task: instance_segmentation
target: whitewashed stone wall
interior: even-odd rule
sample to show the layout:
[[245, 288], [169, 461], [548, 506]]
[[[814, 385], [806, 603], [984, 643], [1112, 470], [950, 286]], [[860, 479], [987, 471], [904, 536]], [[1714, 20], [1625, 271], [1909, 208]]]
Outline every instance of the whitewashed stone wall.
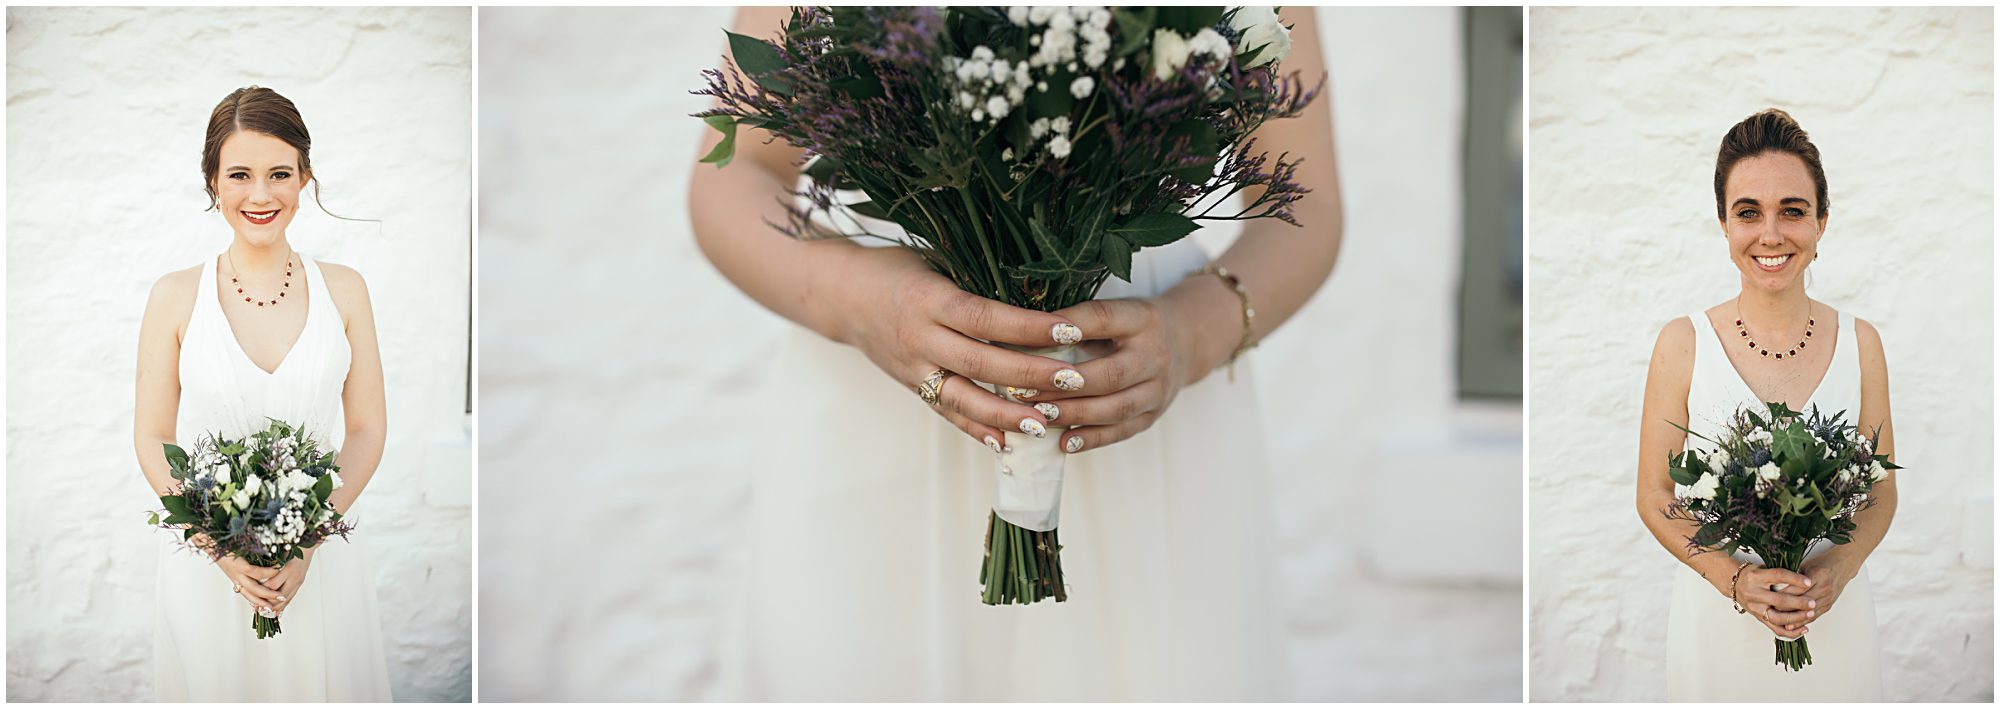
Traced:
[[340, 222], [308, 206], [295, 220], [290, 236], [300, 252], [357, 268], [369, 282], [384, 364], [390, 424], [385, 458], [362, 499], [360, 542], [373, 554], [393, 691], [401, 700], [468, 701], [471, 697], [470, 421], [465, 412], [469, 334], [471, 167], [471, 11], [466, 8], [391, 9], [275, 8], [9, 9], [7, 15], [7, 698], [11, 701], [121, 701], [153, 698], [152, 640], [158, 532], [144, 528], [144, 512], [158, 506], [136, 467], [131, 439], [135, 342], [150, 286], [162, 273], [199, 263], [228, 246], [230, 230], [207, 206], [198, 166], [208, 112], [230, 90], [253, 83], [273, 87], [298, 103], [315, 137], [314, 156], [329, 209], [382, 223]]
[[1891, 701], [1993, 700], [1993, 621], [1993, 17], [1991, 9], [1654, 9], [1534, 9], [1530, 14], [1530, 340], [1531, 698], [1553, 700], [1663, 700], [1665, 663], [1689, 660], [1663, 656], [1670, 581], [1687, 571], [1664, 554], [1640, 523], [1633, 508], [1638, 416], [1651, 345], [1665, 322], [1733, 297], [1738, 284], [1714, 216], [1712, 177], [1716, 147], [1727, 128], [1758, 109], [1782, 106], [1800, 120], [1822, 151], [1834, 211], [1807, 292], [1878, 326], [1887, 351], [1899, 457], [1899, 507], [1891, 532], [1869, 561], [1885, 658], [1885, 692]]
[[[758, 441], [750, 393], [774, 343], [791, 326], [742, 295], [701, 257], [683, 215], [685, 188], [702, 124], [686, 116], [706, 106], [697, 71], [718, 64], [731, 8], [601, 10], [490, 8], [481, 10], [481, 699], [718, 699], [716, 644], [747, 492], [739, 463]], [[1282, 571], [1295, 698], [1518, 700], [1521, 695], [1520, 416], [1514, 407], [1460, 410], [1452, 396], [1463, 49], [1459, 14], [1448, 9], [1324, 11], [1349, 222], [1347, 244], [1333, 279], [1299, 317], [1253, 353], [1265, 420], [1273, 422], [1266, 441], [1278, 473]], [[591, 501], [550, 495], [552, 483], [592, 493]], [[1231, 238], [1220, 232], [1200, 237], [1211, 248]], [[1432, 513], [1446, 521], [1426, 528], [1413, 521]]]

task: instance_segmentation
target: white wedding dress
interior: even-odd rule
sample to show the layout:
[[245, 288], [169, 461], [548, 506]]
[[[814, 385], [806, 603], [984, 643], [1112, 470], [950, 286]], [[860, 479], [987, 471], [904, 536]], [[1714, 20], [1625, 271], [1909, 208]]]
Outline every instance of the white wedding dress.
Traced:
[[[1709, 582], [1684, 568], [1676, 569], [1664, 663], [1669, 674], [1668, 697], [1670, 701], [1882, 701], [1879, 639], [1870, 583], [1866, 566], [1845, 586], [1832, 611], [1811, 623], [1806, 637], [1813, 663], [1799, 671], [1788, 671], [1774, 663], [1773, 633], [1751, 616], [1737, 613]], [[1688, 400], [1689, 428], [1713, 437], [1738, 409], [1760, 403], [1727, 358], [1721, 338], [1704, 312], [1691, 317], [1697, 344]], [[1844, 410], [1850, 423], [1860, 414], [1859, 349], [1853, 342], [1853, 319], [1843, 312], [1832, 335], [1834, 354], [1823, 379], [1807, 401], [1791, 404], [1802, 412], [1813, 404], [1828, 415]], [[1736, 554], [1738, 562], [1762, 562], [1745, 550]], [[1807, 555], [1810, 560], [1833, 546], [1824, 542]], [[1707, 442], [1689, 436], [1685, 445], [1700, 448]]]
[[[205, 556], [163, 540], [159, 565], [155, 643], [157, 697], [162, 701], [389, 701], [390, 692], [372, 571], [363, 547], [334, 538], [318, 548], [303, 585], [283, 615], [281, 635], [260, 641], [252, 631], [252, 609]], [[264, 429], [272, 417], [311, 431], [331, 450], [341, 446], [345, 428], [341, 397], [351, 357], [347, 336], [317, 263], [299, 256], [306, 280], [307, 322], [296, 343], [274, 372], [264, 372], [243, 352], [221, 308], [215, 259], [203, 266], [193, 310], [182, 343], [179, 373], [182, 392], [177, 423], [178, 444], [189, 448], [203, 433], [216, 432], [235, 439]]]
[[[742, 470], [752, 478], [741, 592], [723, 635], [724, 698], [732, 700], [929, 701], [1089, 700], [1256, 700], [1281, 698], [1283, 678], [1275, 583], [1272, 508], [1248, 361], [1239, 363], [1234, 384], [1219, 371], [1181, 393], [1153, 427], [1128, 441], [1071, 456], [1066, 468], [1059, 530], [1068, 600], [1023, 606], [983, 606], [979, 577], [988, 512], [994, 499], [995, 455], [931, 411], [907, 386], [889, 379], [858, 350], [793, 327], [776, 364], [761, 425], [766, 444]], [[1192, 239], [1137, 254], [1131, 285], [1111, 278], [1098, 298], [1133, 297], [1161, 293], [1209, 260]]]

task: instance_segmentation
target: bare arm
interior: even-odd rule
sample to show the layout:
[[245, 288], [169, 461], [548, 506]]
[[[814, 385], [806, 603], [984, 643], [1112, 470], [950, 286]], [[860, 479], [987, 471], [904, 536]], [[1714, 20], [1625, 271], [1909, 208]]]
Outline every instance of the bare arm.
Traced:
[[[1849, 543], [1836, 546], [1816, 559], [1807, 562], [1802, 569], [1817, 582], [1809, 596], [1816, 600], [1823, 612], [1836, 602], [1846, 582], [1858, 575], [1863, 563], [1879, 545], [1891, 525], [1897, 505], [1894, 470], [1872, 488], [1873, 505], [1855, 515], [1856, 526]], [[1886, 361], [1878, 332], [1870, 323], [1856, 318], [1854, 337], [1859, 350], [1861, 373], [1861, 405], [1855, 423], [1861, 433], [1875, 438], [1877, 453], [1894, 457], [1894, 442]]]
[[1674, 485], [1668, 473], [1669, 458], [1682, 452], [1686, 435], [1676, 427], [1689, 425], [1687, 402], [1694, 360], [1695, 332], [1692, 323], [1685, 318], [1673, 320], [1661, 332], [1651, 359], [1642, 409], [1638, 467], [1637, 512], [1658, 543], [1681, 562], [1698, 572], [1724, 596], [1730, 596], [1730, 580], [1739, 564], [1725, 555], [1711, 553], [1693, 554], [1686, 544], [1700, 526], [1690, 521], [1670, 519], [1664, 513], [1675, 501]]
[[345, 439], [337, 460], [343, 486], [331, 494], [329, 502], [344, 515], [371, 479], [382, 457], [386, 436], [386, 406], [382, 370], [371, 303], [365, 281], [355, 270], [344, 266], [322, 263], [327, 289], [343, 317], [352, 354], [350, 366], [342, 396], [345, 420]]
[[[1269, 121], [1252, 134], [1260, 148], [1268, 149], [1274, 159], [1282, 152], [1304, 159], [1295, 176], [1299, 183], [1313, 190], [1292, 206], [1299, 228], [1272, 218], [1246, 221], [1241, 236], [1214, 262], [1238, 276], [1249, 291], [1255, 313], [1255, 340], [1263, 339], [1294, 315], [1328, 278], [1335, 263], [1343, 235], [1343, 212], [1335, 153], [1330, 77], [1328, 87], [1299, 117]], [[1203, 276], [1188, 278], [1161, 296], [1164, 303], [1191, 322], [1205, 324], [1206, 340], [1197, 347], [1199, 361], [1189, 370], [1190, 384], [1230, 357], [1242, 337], [1242, 303], [1220, 278]], [[1309, 85], [1327, 72], [1314, 7], [1287, 7], [1279, 14], [1293, 25], [1291, 52], [1280, 65], [1286, 74], [1298, 72]], [[1261, 186], [1244, 190], [1246, 204], [1264, 192]]]
[[162, 446], [176, 442], [178, 405], [181, 391], [178, 370], [181, 342], [195, 302], [195, 293], [202, 268], [197, 267], [168, 274], [157, 281], [152, 289], [141, 324], [136, 371], [134, 438], [135, 451], [143, 476], [156, 495], [165, 496], [175, 486]]

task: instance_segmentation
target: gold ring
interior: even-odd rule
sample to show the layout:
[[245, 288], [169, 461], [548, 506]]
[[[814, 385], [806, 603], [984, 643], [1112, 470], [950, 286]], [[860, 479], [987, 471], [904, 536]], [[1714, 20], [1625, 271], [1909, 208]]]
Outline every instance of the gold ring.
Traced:
[[940, 368], [928, 374], [920, 385], [916, 387], [917, 394], [925, 403], [933, 407], [939, 406], [939, 398], [945, 379], [953, 374], [948, 370]]
[[241, 585], [232, 583], [232, 593], [241, 593]]

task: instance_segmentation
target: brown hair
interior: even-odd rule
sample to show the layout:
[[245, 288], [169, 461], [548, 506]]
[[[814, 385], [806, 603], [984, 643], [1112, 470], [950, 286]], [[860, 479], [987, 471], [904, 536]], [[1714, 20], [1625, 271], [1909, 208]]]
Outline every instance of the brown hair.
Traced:
[[272, 136], [295, 148], [300, 155], [298, 169], [309, 177], [312, 183], [314, 202], [330, 215], [345, 219], [326, 210], [319, 196], [320, 182], [312, 171], [310, 157], [311, 137], [302, 117], [291, 101], [271, 89], [252, 85], [235, 90], [214, 107], [209, 120], [201, 160], [205, 191], [210, 199], [210, 210], [218, 207], [218, 198], [215, 182], [219, 168], [221, 146], [226, 139], [240, 131], [256, 132]]
[[1794, 155], [1803, 161], [1815, 185], [1817, 217], [1824, 218], [1828, 212], [1827, 184], [1818, 149], [1810, 140], [1806, 131], [1784, 110], [1769, 108], [1752, 115], [1732, 127], [1724, 136], [1718, 154], [1715, 172], [1715, 190], [1718, 219], [1726, 219], [1725, 198], [1725, 183], [1730, 172], [1739, 161], [1767, 153], [1784, 153]]

